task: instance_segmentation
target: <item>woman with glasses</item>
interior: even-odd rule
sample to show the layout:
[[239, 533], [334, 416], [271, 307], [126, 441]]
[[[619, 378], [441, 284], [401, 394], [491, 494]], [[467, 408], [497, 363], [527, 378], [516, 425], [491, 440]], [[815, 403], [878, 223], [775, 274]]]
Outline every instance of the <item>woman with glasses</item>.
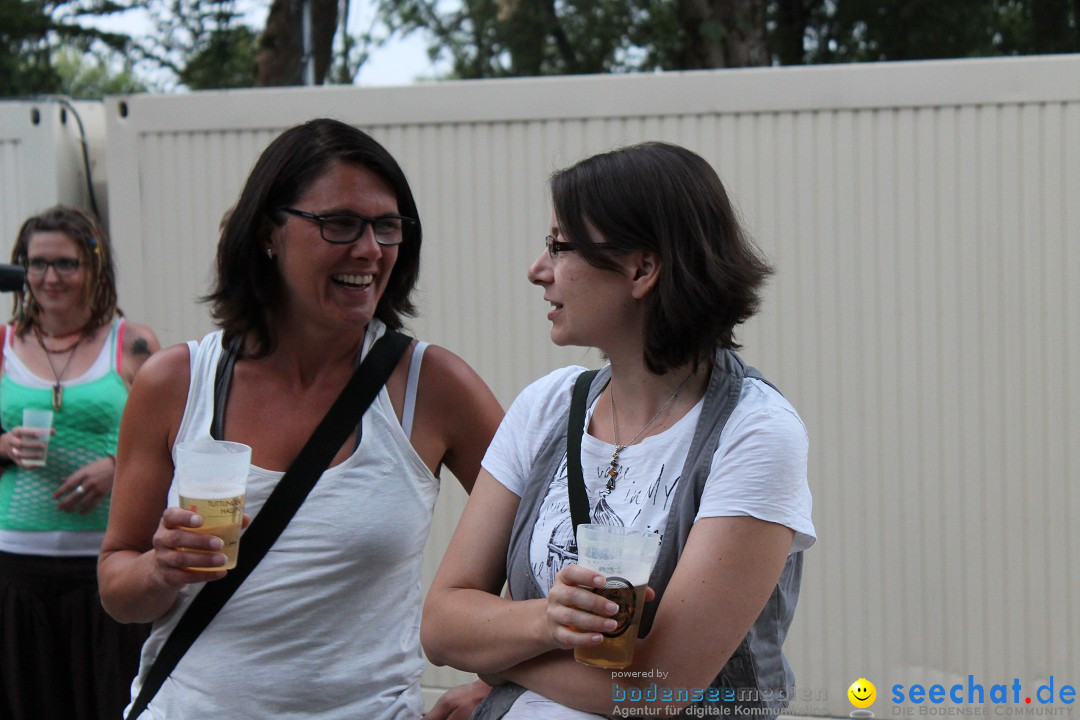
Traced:
[[[741, 230], [720, 179], [701, 157], [676, 145], [649, 143], [594, 156], [552, 176], [553, 214], [545, 249], [528, 270], [529, 280], [543, 290], [554, 343], [598, 348], [609, 363], [592, 377], [581, 366], [558, 370], [532, 384], [516, 398], [483, 460], [483, 469], [426, 600], [421, 639], [431, 661], [479, 673], [495, 687], [472, 718], [584, 719], [611, 715], [656, 716], [774, 714], [785, 706], [794, 680], [780, 650], [798, 597], [802, 553], [814, 540], [807, 472], [807, 435], [799, 416], [783, 396], [735, 354], [734, 328], [757, 310], [760, 288], [771, 270]], [[575, 528], [580, 522], [624, 526], [661, 535], [632, 664], [615, 672], [574, 662], [574, 648], [593, 648], [617, 633], [619, 605], [589, 591], [606, 585], [594, 568], [578, 566]]]
[[[219, 329], [198, 342], [169, 347], [151, 359], [137, 381], [121, 432], [116, 497], [99, 567], [104, 605], [121, 622], [154, 622], [132, 693], [137, 698], [167, 637], [201, 588], [226, 577], [226, 570], [194, 571], [226, 564], [219, 539], [191, 531], [202, 518], [175, 505], [174, 449], [177, 442], [214, 438], [243, 443], [253, 448], [244, 510], [258, 522], [260, 509], [376, 340], [416, 311], [410, 297], [420, 270], [421, 226], [415, 201], [403, 171], [386, 149], [360, 130], [334, 120], [314, 120], [286, 131], [265, 149], [248, 178], [219, 240], [216, 285], [208, 298]], [[424, 666], [418, 635], [422, 554], [444, 466], [470, 490], [483, 453], [504, 413], [489, 389], [464, 361], [443, 348], [413, 341], [373, 402], [270, 549], [182, 657], [148, 704], [144, 717], [305, 717], [341, 720], [419, 718], [423, 709], [418, 681]], [[241, 536], [238, 556], [244, 562], [245, 540]]]
[[[97, 591], [96, 562], [106, 527], [116, 467], [115, 457], [120, 421], [132, 381], [147, 358], [160, 346], [149, 327], [124, 320], [118, 309], [112, 256], [106, 232], [91, 214], [79, 209], [59, 206], [24, 221], [10, 259], [26, 271], [24, 290], [15, 296], [13, 321], [0, 330], [3, 344], [0, 383], [0, 460], [6, 464], [0, 479], [0, 718], [115, 718], [123, 709], [147, 629], [143, 626], [119, 624], [103, 612]], [[44, 442], [37, 429], [24, 426], [23, 411], [29, 409], [52, 412], [52, 435]]]

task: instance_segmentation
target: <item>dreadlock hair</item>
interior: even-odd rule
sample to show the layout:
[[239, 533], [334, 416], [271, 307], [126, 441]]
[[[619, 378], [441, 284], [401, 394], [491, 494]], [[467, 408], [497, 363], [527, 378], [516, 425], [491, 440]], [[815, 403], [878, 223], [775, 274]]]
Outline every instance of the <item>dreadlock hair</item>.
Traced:
[[[27, 268], [29, 261], [29, 244], [34, 232], [61, 232], [78, 246], [81, 263], [87, 267], [84, 288], [84, 297], [90, 308], [89, 328], [107, 324], [115, 315], [122, 314], [118, 308], [113, 259], [107, 235], [103, 227], [93, 215], [79, 208], [58, 205], [25, 220], [19, 231], [11, 256], [11, 263]], [[26, 282], [21, 293], [16, 293], [14, 298], [13, 317], [16, 336], [22, 337], [39, 322], [40, 307]]]

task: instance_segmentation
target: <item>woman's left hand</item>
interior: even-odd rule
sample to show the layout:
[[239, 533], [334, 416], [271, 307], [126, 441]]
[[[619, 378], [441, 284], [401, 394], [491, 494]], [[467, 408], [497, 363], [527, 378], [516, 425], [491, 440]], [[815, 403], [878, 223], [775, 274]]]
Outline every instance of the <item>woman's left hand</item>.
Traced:
[[491, 689], [489, 685], [480, 679], [471, 683], [455, 687], [446, 691], [429, 711], [423, 715], [423, 720], [468, 720], [472, 715], [473, 711], [486, 696]]
[[97, 507], [112, 490], [115, 472], [115, 459], [109, 455], [82, 467], [68, 477], [52, 496], [58, 500], [57, 508], [64, 512], [85, 514]]

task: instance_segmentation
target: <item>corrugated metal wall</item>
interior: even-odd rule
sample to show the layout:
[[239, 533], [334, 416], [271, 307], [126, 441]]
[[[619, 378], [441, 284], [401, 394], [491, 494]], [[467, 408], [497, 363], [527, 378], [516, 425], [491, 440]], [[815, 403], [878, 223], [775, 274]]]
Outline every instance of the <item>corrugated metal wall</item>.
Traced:
[[[120, 98], [108, 101], [109, 200], [120, 259], [121, 300], [131, 315], [150, 322], [167, 342], [199, 336], [210, 324], [194, 298], [207, 290], [219, 215], [232, 203], [256, 154], [280, 129], [315, 116], [335, 116], [369, 130], [399, 158], [413, 185], [426, 229], [416, 334], [457, 351], [488, 380], [505, 406], [529, 380], [565, 362], [597, 363], [586, 351], [551, 346], [541, 294], [524, 279], [548, 226], [547, 174], [588, 154], [646, 138], [673, 141], [699, 151], [717, 167], [751, 230], [778, 269], [761, 314], [741, 332], [746, 357], [779, 385], [800, 410], [812, 436], [810, 476], [820, 543], [808, 552], [802, 601], [787, 648], [801, 685], [793, 712], [847, 716], [846, 687], [862, 676], [878, 684], [880, 715], [892, 684], [964, 681], [970, 673], [984, 683], [1080, 681], [1080, 556], [1078, 552], [1080, 388], [1080, 56], [460, 83], [388, 89], [338, 88]], [[428, 578], [452, 529], [463, 495], [446, 484], [433, 531]], [[450, 684], [456, 673], [432, 669], [428, 686]]]
[[104, 168], [98, 166], [99, 153], [104, 147], [104, 106], [99, 102], [71, 102], [61, 99], [44, 98], [39, 100], [0, 101], [0, 262], [7, 262], [18, 231], [25, 219], [58, 203], [90, 207], [90, 192], [82, 149], [84, 135], [88, 148], [87, 159], [100, 205], [104, 205]]

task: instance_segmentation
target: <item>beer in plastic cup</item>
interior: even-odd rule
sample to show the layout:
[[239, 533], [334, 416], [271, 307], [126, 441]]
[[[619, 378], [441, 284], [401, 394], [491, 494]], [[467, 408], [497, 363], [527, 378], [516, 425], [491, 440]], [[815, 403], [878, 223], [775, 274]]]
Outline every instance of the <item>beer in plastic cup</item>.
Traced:
[[583, 524], [576, 529], [579, 554], [578, 564], [603, 574], [606, 579], [605, 588], [589, 588], [593, 592], [603, 596], [620, 606], [614, 617], [618, 624], [614, 631], [602, 633], [604, 638], [600, 645], [575, 648], [574, 654], [576, 661], [593, 666], [615, 669], [625, 668], [631, 664], [644, 604], [645, 590], [660, 544], [660, 536], [655, 533], [611, 525]]
[[23, 455], [22, 462], [23, 467], [42, 467], [46, 465], [48, 447], [51, 437], [51, 431], [54, 414], [52, 410], [45, 409], [25, 408], [23, 412], [23, 426], [38, 430], [37, 437], [45, 446], [41, 451], [40, 458], [28, 458]]
[[214, 535], [222, 539], [227, 562], [223, 567], [194, 567], [189, 569], [212, 571], [236, 568], [239, 538], [243, 517], [246, 483], [251, 460], [251, 447], [240, 443], [212, 440], [202, 440], [179, 443], [176, 453], [176, 483], [181, 507], [203, 517], [202, 527], [185, 529], [198, 533]]

